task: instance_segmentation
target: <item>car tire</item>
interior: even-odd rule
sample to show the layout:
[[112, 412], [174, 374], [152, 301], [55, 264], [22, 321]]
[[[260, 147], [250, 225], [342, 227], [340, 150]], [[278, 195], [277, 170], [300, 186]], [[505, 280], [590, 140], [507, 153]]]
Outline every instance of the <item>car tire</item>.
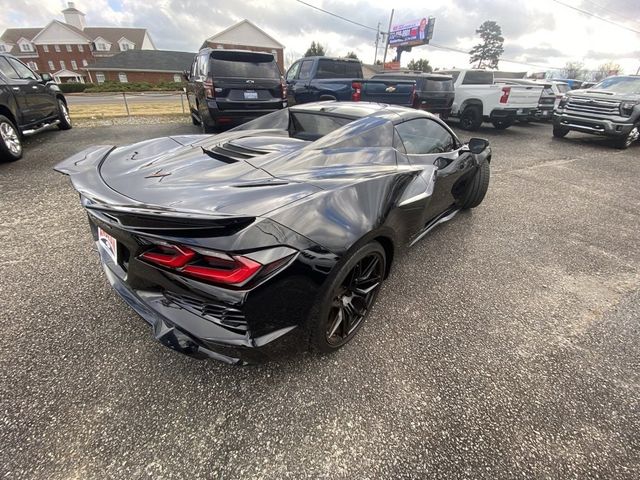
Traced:
[[500, 130], [504, 130], [508, 128], [513, 125], [513, 121], [507, 120], [493, 120], [492, 123], [495, 129]]
[[466, 107], [462, 113], [460, 117], [460, 128], [469, 131], [474, 131], [479, 129], [481, 125], [483, 120], [481, 111], [479, 107], [474, 105]]
[[72, 124], [71, 119], [68, 108], [64, 101], [60, 97], [57, 101], [58, 105], [58, 113], [59, 111], [58, 120], [59, 118], [58, 128], [61, 130], [68, 130], [72, 128]]
[[361, 327], [374, 305], [386, 271], [386, 258], [385, 251], [380, 243], [373, 241], [359, 248], [331, 274], [310, 318], [310, 347], [313, 352], [328, 353], [338, 350], [352, 339]]
[[557, 138], [563, 138], [568, 134], [570, 130], [568, 128], [554, 125], [553, 128], [553, 136]]
[[15, 161], [22, 158], [23, 150], [20, 133], [17, 128], [11, 120], [4, 116], [0, 115], [0, 161], [7, 162]]
[[488, 190], [490, 179], [490, 165], [488, 161], [482, 160], [462, 199], [461, 204], [461, 209], [470, 209], [479, 206], [482, 202]]
[[635, 126], [629, 133], [629, 134], [621, 138], [616, 139], [615, 144], [616, 148], [623, 150], [629, 148], [633, 143], [637, 141], [640, 136], [640, 126]]

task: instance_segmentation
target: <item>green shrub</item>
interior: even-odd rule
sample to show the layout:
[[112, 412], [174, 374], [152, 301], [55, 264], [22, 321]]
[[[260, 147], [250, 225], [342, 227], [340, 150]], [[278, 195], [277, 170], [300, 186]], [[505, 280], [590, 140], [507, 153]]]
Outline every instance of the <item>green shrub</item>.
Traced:
[[84, 92], [88, 88], [94, 87], [94, 84], [88, 83], [68, 82], [70, 83], [64, 83], [58, 84], [59, 88], [65, 93], [71, 93]]
[[122, 83], [110, 81], [100, 84], [94, 84], [89, 88], [83, 90], [88, 93], [115, 92], [132, 92], [155, 91], [163, 91], [161, 90], [173, 91], [182, 90], [183, 84], [182, 82], [161, 82], [154, 84], [147, 82], [138, 82]]

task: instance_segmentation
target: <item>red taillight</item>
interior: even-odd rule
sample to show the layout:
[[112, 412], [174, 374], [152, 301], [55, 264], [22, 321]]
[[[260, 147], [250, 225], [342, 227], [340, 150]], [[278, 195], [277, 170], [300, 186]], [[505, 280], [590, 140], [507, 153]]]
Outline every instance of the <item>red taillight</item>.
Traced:
[[284, 79], [281, 79], [281, 98], [284, 100], [288, 99], [287, 98], [287, 87], [286, 83]]
[[351, 100], [355, 102], [357, 102], [361, 100], [361, 94], [362, 84], [359, 82], [352, 82], [352, 95]]
[[509, 101], [508, 100], [511, 90], [511, 87], [502, 87], [502, 95], [500, 99], [500, 103], [505, 104]]
[[214, 85], [213, 81], [208, 78], [203, 82], [203, 86], [206, 98], [215, 98], [215, 94]]
[[237, 256], [225, 266], [229, 268], [224, 268], [212, 266], [188, 265], [183, 268], [182, 272], [191, 276], [216, 283], [230, 284], [231, 285], [244, 283], [259, 271], [262, 265], [259, 263], [244, 257]]
[[184, 266], [196, 256], [196, 252], [186, 247], [178, 246], [159, 246], [152, 251], [145, 252], [140, 256], [144, 259], [152, 263], [169, 268], [173, 268], [176, 269]]
[[242, 256], [232, 256], [210, 252], [199, 253], [185, 246], [171, 245], [160, 245], [142, 254], [140, 258], [154, 265], [166, 268], [188, 276], [215, 283], [230, 285], [242, 285], [260, 271], [263, 265], [258, 262]]

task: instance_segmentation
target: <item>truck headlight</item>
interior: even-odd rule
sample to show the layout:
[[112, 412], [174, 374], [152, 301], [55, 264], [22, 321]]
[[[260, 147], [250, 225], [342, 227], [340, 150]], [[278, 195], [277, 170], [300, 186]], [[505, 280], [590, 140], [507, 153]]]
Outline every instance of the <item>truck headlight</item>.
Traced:
[[620, 104], [620, 111], [622, 116], [631, 116], [635, 107], [640, 104], [639, 102], [629, 101], [625, 101]]

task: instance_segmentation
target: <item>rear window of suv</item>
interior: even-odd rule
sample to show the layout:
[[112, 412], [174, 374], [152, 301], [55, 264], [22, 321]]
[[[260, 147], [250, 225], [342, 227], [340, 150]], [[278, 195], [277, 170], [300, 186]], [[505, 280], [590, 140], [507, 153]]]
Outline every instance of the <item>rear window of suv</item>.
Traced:
[[489, 84], [489, 85], [494, 83], [494, 77], [493, 72], [479, 71], [466, 71], [462, 84], [482, 85]]
[[333, 78], [362, 78], [362, 70], [359, 62], [353, 61], [346, 61], [326, 59], [320, 59], [317, 66], [316, 78], [320, 79]]
[[215, 51], [210, 54], [210, 71], [214, 77], [260, 78], [263, 79], [280, 79], [280, 71], [272, 55], [259, 53], [247, 52]]
[[453, 87], [453, 80], [449, 79], [442, 79], [444, 80], [436, 79], [427, 79], [426, 84], [423, 89], [428, 92], [453, 92], [454, 88]]

